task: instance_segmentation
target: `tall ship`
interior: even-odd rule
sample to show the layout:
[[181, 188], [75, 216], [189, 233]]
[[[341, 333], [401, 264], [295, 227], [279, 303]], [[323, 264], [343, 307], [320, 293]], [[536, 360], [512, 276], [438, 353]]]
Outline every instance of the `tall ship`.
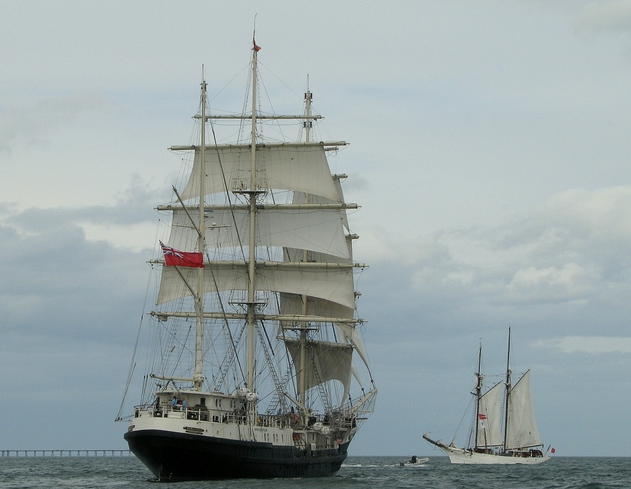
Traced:
[[530, 384], [530, 369], [518, 379], [516, 383], [512, 384], [512, 373], [510, 369], [510, 329], [509, 327], [507, 364], [505, 379], [484, 391], [484, 376], [481, 371], [482, 345], [479, 348], [475, 387], [472, 393], [474, 397], [474, 408], [472, 426], [469, 435], [467, 446], [463, 448], [457, 446], [454, 439], [448, 444], [430, 438], [428, 433], [424, 434], [423, 438], [446, 453], [453, 464], [537, 464], [545, 462], [551, 458], [544, 452], [536, 422]]
[[[260, 47], [253, 42], [246, 100], [240, 113], [225, 113], [209, 108], [206, 80], [201, 83], [200, 109], [195, 117], [198, 129], [192, 143], [169, 148], [182, 155], [189, 171], [179, 190], [174, 185], [172, 202], [156, 208], [169, 216], [162, 239], [155, 242], [162, 254], [149, 262], [157, 280], [155, 308], [146, 315], [152, 352], [147, 354], [148, 373], [144, 376], [140, 403], [133, 408], [125, 438], [131, 450], [159, 480], [185, 480], [330, 476], [338, 470], [346, 457], [351, 442], [373, 409], [377, 393], [360, 333], [364, 321], [357, 314], [356, 277], [367, 265], [353, 261], [353, 241], [359, 237], [352, 232], [346, 214], [360, 207], [344, 200], [341, 183], [348, 175], [330, 172], [329, 161], [347, 143], [315, 139], [319, 119], [312, 106], [312, 94], [307, 86], [299, 115], [281, 115], [261, 109], [258, 57]], [[278, 136], [295, 129], [298, 135], [293, 142]], [[221, 129], [232, 134], [230, 143], [219, 139]]]

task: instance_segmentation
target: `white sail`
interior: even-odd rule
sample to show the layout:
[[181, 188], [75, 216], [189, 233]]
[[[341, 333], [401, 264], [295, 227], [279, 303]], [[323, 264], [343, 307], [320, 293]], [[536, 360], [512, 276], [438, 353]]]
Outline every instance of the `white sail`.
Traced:
[[503, 387], [504, 383], [498, 383], [490, 389], [479, 399], [478, 418], [478, 425], [476, 447], [502, 446], [503, 442], [503, 434], [501, 430], [502, 425], [501, 420], [501, 403], [504, 391]]
[[361, 358], [364, 363], [367, 367], [369, 366], [366, 351], [358, 331], [357, 330], [354, 325], [344, 324], [340, 324], [336, 323], [336, 325], [345, 337], [353, 346]]
[[298, 390], [304, 389], [305, 391], [332, 380], [339, 380], [344, 387], [343, 401], [348, 393], [351, 377], [351, 369], [353, 348], [348, 344], [325, 342], [306, 342], [307, 363], [308, 367], [305, 376], [305, 386], [301, 386], [298, 368], [300, 364], [301, 347], [300, 340], [293, 338], [286, 338], [285, 342], [296, 367], [296, 375]]
[[535, 418], [530, 385], [530, 370], [528, 370], [516, 384], [512, 388], [508, 396], [507, 425], [507, 429], [506, 449], [511, 450], [537, 446], [541, 445], [541, 442]]
[[[258, 189], [284, 189], [309, 193], [322, 196], [336, 202], [343, 202], [330, 172], [324, 149], [324, 143], [296, 143], [282, 145], [257, 147], [257, 167], [256, 184]], [[250, 186], [251, 160], [251, 149], [249, 145], [209, 147], [205, 154], [205, 195], [234, 191], [247, 190]], [[182, 194], [183, 201], [199, 197], [200, 153], [199, 147], [195, 152], [195, 160], [190, 178]]]
[[[341, 224], [346, 217], [340, 209], [320, 208], [313, 206], [274, 205], [257, 209], [257, 224], [256, 245], [268, 247], [289, 247], [329, 254], [343, 258], [349, 258], [349, 251], [344, 230]], [[249, 242], [249, 212], [245, 207], [236, 209], [228, 209], [210, 210], [205, 213], [206, 241], [208, 249], [223, 249], [231, 247], [238, 247]], [[195, 249], [198, 234], [187, 213], [183, 209], [173, 211], [173, 223], [168, 245], [179, 250]]]
[[[340, 202], [344, 202], [343, 191], [341, 184], [341, 179], [346, 178], [346, 175], [333, 175], [334, 183], [336, 190], [337, 199], [331, 199], [321, 195], [313, 194], [313, 195], [302, 192], [294, 192], [293, 199], [293, 203], [299, 204], [308, 202], [314, 204], [334, 204]], [[348, 230], [349, 226], [345, 211], [343, 214], [343, 227]], [[358, 206], [353, 205], [353, 209]]]
[[[260, 265], [256, 272], [257, 290], [262, 291], [284, 292], [311, 296], [338, 304], [355, 310], [355, 299], [352, 268], [329, 267], [324, 264], [311, 263], [307, 264], [293, 263], [286, 264], [271, 262]], [[210, 293], [231, 290], [248, 290], [248, 271], [247, 264], [240, 262], [214, 262], [207, 265], [207, 270], [204, 274], [203, 289], [204, 293]], [[193, 295], [192, 288], [186, 285], [194, 284], [197, 279], [197, 269], [185, 268], [163, 267], [159, 294], [157, 303], [161, 304]]]
[[334, 318], [352, 319], [354, 315], [354, 309], [331, 301], [320, 299], [316, 297], [308, 296], [304, 298], [300, 295], [285, 293], [280, 294], [280, 311], [282, 315], [292, 316], [304, 314], [311, 317]]

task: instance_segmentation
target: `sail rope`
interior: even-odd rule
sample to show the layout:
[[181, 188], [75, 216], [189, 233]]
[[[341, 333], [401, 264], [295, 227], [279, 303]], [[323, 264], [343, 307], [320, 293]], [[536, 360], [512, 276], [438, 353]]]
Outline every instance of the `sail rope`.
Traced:
[[[245, 95], [243, 99], [243, 104], [241, 112], [242, 115], [245, 116], [250, 98], [250, 94], [252, 75], [251, 77], [252, 67], [252, 60], [249, 64], [250, 69], [246, 81], [245, 91]], [[237, 143], [241, 143], [246, 137], [244, 134], [246, 133], [245, 118], [240, 120], [237, 139]]]
[[329, 393], [326, 388], [325, 382], [322, 381], [320, 374], [320, 367], [319, 362], [316, 361], [315, 355], [311, 354], [311, 364], [314, 377], [317, 384], [320, 395], [321, 400], [325, 413], [329, 413], [333, 411]]
[[[262, 77], [260, 77], [260, 83], [262, 86], [268, 102], [271, 108], [271, 112], [272, 114], [276, 114], [271, 98], [268, 93], [267, 88], [264, 82]], [[277, 121], [276, 126], [280, 134], [280, 140], [283, 141], [285, 140], [282, 129], [282, 125]], [[262, 130], [261, 131], [261, 137], [263, 137]], [[259, 109], [260, 107], [260, 99], [259, 101]], [[259, 77], [256, 78], [259, 79]]]
[[216, 152], [225, 192], [226, 198], [228, 202], [231, 213], [232, 222], [234, 226], [234, 230], [236, 235], [243, 261], [244, 263], [248, 262], [246, 256], [237, 224], [236, 217], [230, 191], [227, 180], [224, 167], [219, 149], [214, 124], [211, 120], [210, 123], [211, 132], [213, 137], [214, 147]]
[[[256, 328], [259, 335], [259, 339], [269, 371], [275, 386], [275, 392], [279, 395], [279, 400], [283, 398], [282, 394], [283, 390], [283, 386], [277, 372], [272, 360], [273, 352], [272, 345], [266, 330], [262, 323], [261, 326]], [[285, 408], [285, 402], [281, 401], [283, 409]], [[265, 341], [266, 338], [267, 344]]]
[[[154, 268], [152, 264], [150, 267], [149, 279], [148, 277], [145, 293], [145, 297], [143, 303], [143, 307], [140, 318], [136, 338], [129, 369], [126, 383], [123, 395], [117, 416], [114, 421], [118, 421], [122, 419], [122, 413], [128, 392], [136, 365], [136, 358], [140, 336], [144, 319], [152, 276], [152, 273]], [[157, 241], [157, 227], [155, 240]]]
[[[230, 214], [239, 246], [239, 248], [243, 262], [247, 263], [245, 252], [237, 223], [232, 200], [219, 148], [214, 124], [211, 119], [210, 125], [214, 146], [216, 152], [223, 183], [226, 197], [231, 211]], [[230, 340], [232, 347], [230, 350], [230, 358], [224, 363], [225, 369], [220, 372], [217, 385], [221, 386], [225, 380], [228, 370], [235, 360], [236, 360], [241, 377], [245, 378], [243, 368], [236, 352], [236, 345], [226, 317], [226, 313], [221, 294], [217, 293], [217, 296], [221, 311], [224, 316], [225, 328]], [[215, 288], [218, 291], [218, 286], [214, 272], [211, 266], [210, 270]], [[206, 253], [210, 264], [210, 258], [208, 251]], [[246, 266], [246, 272], [249, 276], [249, 271]]]
[[216, 390], [220, 391], [227, 376], [228, 372], [235, 361], [235, 359], [238, 363], [242, 381], [245, 379], [245, 376], [236, 351], [236, 345], [240, 342], [245, 330], [245, 322], [241, 327], [236, 338], [233, 338], [229, 328], [223, 328], [226, 330], [229, 337], [232, 348], [227, 349], [226, 354], [226, 358], [224, 358], [220, 371], [215, 380]]
[[212, 96], [207, 97], [207, 101], [209, 102], [213, 100], [219, 96], [227, 87], [231, 85], [238, 76], [250, 66], [250, 62], [248, 61], [237, 71], [233, 77], [228, 80], [225, 84], [213, 92]]

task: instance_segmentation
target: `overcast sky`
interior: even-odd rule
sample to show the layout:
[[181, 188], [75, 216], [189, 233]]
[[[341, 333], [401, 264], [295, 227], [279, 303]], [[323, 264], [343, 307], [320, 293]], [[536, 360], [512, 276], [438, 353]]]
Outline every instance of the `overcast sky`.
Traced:
[[165, 148], [190, 142], [203, 64], [213, 107], [239, 112], [245, 86], [228, 82], [241, 79], [249, 61], [254, 15], [263, 79], [290, 93], [276, 108], [300, 112], [307, 75], [327, 138], [351, 142], [331, 163], [336, 173], [347, 173], [346, 198], [363, 206], [350, 219], [358, 240], [354, 258], [371, 266], [360, 276], [360, 315], [367, 319], [364, 337], [380, 392], [375, 412], [351, 445], [351, 455], [440, 455], [420, 437], [426, 430], [450, 440], [470, 397], [478, 345], [482, 340], [486, 373], [503, 373], [508, 326], [513, 330], [512, 367], [516, 374], [531, 368], [534, 400], [542, 440], [564, 456], [630, 456], [631, 346], [631, 1], [301, 1], [0, 1], [0, 240], [6, 252], [0, 274], [0, 384], [7, 410], [0, 420], [0, 449], [123, 449], [126, 425], [114, 423], [123, 394], [149, 274], [146, 262], [154, 252], [157, 215], [152, 208], [171, 200], [170, 189], [179, 176], [180, 160]]

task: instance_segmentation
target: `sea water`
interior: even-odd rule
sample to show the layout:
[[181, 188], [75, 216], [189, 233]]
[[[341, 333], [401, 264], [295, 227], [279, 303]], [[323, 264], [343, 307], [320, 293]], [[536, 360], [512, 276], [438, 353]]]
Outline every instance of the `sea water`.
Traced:
[[[181, 482], [166, 486], [181, 489], [283, 489], [287, 488], [316, 489], [322, 488], [341, 489], [389, 488], [492, 489], [548, 489], [575, 488], [590, 489], [631, 488], [631, 458], [578, 458], [556, 457], [544, 464], [533, 466], [485, 466], [451, 465], [446, 457], [431, 457], [427, 463], [419, 466], [400, 466], [408, 457], [349, 457], [337, 474], [326, 478]], [[154, 489], [161, 486], [152, 482], [152, 475], [134, 456], [126, 457], [0, 457], [0, 489], [9, 488], [21, 489], [34, 488], [134, 488]]]

